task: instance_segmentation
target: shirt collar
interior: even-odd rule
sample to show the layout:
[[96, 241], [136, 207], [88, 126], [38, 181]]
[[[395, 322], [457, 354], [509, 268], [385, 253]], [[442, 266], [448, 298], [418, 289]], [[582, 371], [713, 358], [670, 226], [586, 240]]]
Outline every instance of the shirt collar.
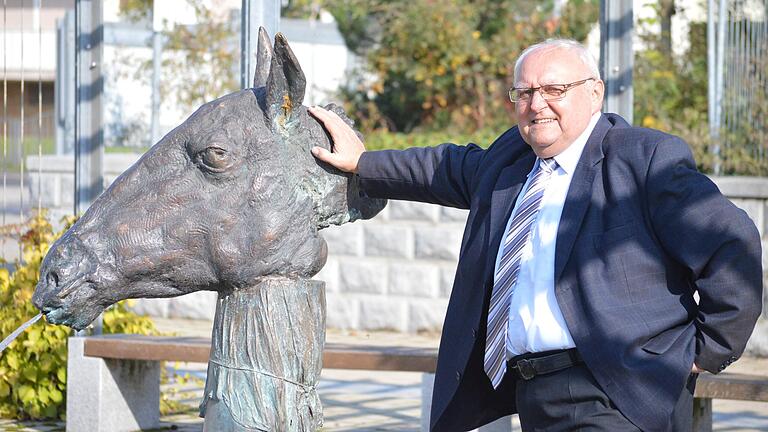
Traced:
[[588, 125], [584, 131], [578, 136], [574, 142], [558, 155], [553, 157], [560, 167], [568, 174], [573, 174], [580, 158], [587, 141], [602, 113], [598, 111], [597, 113], [593, 114]]

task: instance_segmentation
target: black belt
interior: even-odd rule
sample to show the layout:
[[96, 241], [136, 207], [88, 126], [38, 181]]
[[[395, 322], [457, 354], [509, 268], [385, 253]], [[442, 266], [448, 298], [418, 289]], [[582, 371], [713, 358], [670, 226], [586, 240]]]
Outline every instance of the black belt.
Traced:
[[508, 370], [515, 372], [518, 377], [524, 380], [529, 380], [539, 375], [548, 374], [562, 370], [583, 362], [583, 360], [576, 349], [571, 349], [540, 353], [526, 354], [514, 357], [508, 361], [507, 366]]

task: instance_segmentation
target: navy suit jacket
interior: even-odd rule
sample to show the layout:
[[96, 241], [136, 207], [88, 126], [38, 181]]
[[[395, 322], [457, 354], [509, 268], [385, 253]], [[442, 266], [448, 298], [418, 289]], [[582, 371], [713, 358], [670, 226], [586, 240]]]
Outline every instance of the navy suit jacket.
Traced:
[[[620, 411], [643, 431], [667, 430], [671, 412], [685, 385], [694, 363], [715, 374], [740, 357], [761, 310], [762, 296], [761, 247], [758, 232], [746, 214], [727, 200], [707, 177], [698, 172], [688, 146], [678, 138], [653, 130], [631, 127], [618, 115], [606, 114], [599, 119], [578, 162], [566, 199], [556, 239], [555, 294], [572, 337], [589, 370]], [[535, 160], [535, 155], [514, 126], [485, 150], [474, 145], [462, 146], [446, 144], [435, 147], [363, 153], [358, 166], [361, 188], [368, 196], [428, 202], [470, 210], [462, 242], [459, 261], [442, 334], [432, 402], [431, 429], [435, 431], [458, 431], [471, 429], [516, 411], [513, 393], [503, 394], [493, 389], [483, 370], [487, 314], [494, 264], [502, 234], [517, 197]]]

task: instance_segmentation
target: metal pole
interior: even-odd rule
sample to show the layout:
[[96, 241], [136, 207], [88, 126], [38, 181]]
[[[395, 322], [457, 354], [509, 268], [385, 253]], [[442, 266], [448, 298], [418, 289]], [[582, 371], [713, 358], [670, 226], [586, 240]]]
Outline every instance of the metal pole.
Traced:
[[103, 149], [102, 104], [103, 82], [102, 69], [103, 43], [103, 23], [102, 2], [97, 0], [77, 0], [76, 5], [76, 77], [75, 154], [75, 197], [74, 213], [78, 214], [83, 213], [103, 190]]
[[153, 2], [152, 42], [153, 56], [152, 91], [151, 110], [151, 144], [157, 143], [160, 139], [159, 113], [160, 111], [160, 90], [161, 68], [162, 46], [162, 34], [163, 24], [158, 2]]
[[63, 54], [65, 67], [63, 74], [64, 82], [56, 84], [62, 87], [64, 104], [62, 117], [64, 122], [63, 124], [64, 132], [63, 150], [62, 154], [70, 155], [74, 154], [75, 142], [75, 116], [76, 94], [76, 60], [77, 50], [75, 16], [75, 11], [71, 10], [66, 13], [64, 22], [65, 50]]
[[152, 82], [151, 135], [151, 144], [157, 143], [160, 139], [160, 127], [159, 123], [160, 109], [160, 89], [161, 67], [162, 45], [162, 35], [158, 30], [154, 30], [152, 38], [153, 46], [153, 67]]
[[256, 66], [255, 57], [258, 44], [258, 30], [260, 26], [264, 27], [269, 35], [272, 37], [279, 31], [280, 12], [281, 0], [243, 0], [241, 12], [241, 75], [240, 80], [241, 88], [251, 88]]
[[727, 17], [726, 0], [720, 0], [718, 8], [718, 18], [717, 47], [715, 73], [715, 114], [714, 125], [717, 129], [717, 139], [713, 143], [713, 149], [714, 161], [713, 168], [715, 176], [721, 174], [721, 140], [720, 131], [722, 126], [723, 100], [723, 83], [725, 48], [726, 26]]
[[59, 19], [56, 23], [56, 37], [57, 43], [54, 98], [55, 140], [56, 155], [63, 155], [64, 137], [64, 102], [63, 98], [64, 94], [63, 90], [65, 83], [63, 76], [64, 72], [64, 60], [66, 46], [65, 39], [65, 19]]
[[708, 52], [707, 57], [708, 79], [708, 110], [709, 132], [711, 140], [711, 151], [715, 158], [715, 165], [719, 156], [719, 149], [718, 145], [719, 135], [719, 125], [717, 124], [716, 103], [716, 64], [717, 60], [715, 14], [715, 0], [708, 0], [707, 5], [707, 44]]
[[[7, 201], [7, 186], [8, 152], [7, 132], [8, 126], [8, 104], [7, 97], [8, 93], [7, 86], [7, 12], [7, 0], [3, 0], [3, 5], [3, 117], [2, 124], [3, 122], [2, 165], [2, 175], [3, 179], [2, 190], [2, 216], [0, 221], [5, 227], [7, 218], [6, 214], [8, 210]], [[0, 238], [0, 246], [5, 246], [5, 237]]]
[[600, 22], [601, 36], [601, 46], [600, 65], [602, 77], [606, 85], [606, 92], [604, 106], [604, 111], [617, 113], [626, 119], [629, 123], [633, 123], [633, 89], [632, 85], [633, 53], [632, 37], [633, 33], [633, 7], [632, 0], [601, 0]]
[[36, 0], [33, 2], [34, 12], [34, 21], [33, 30], [36, 25], [38, 36], [38, 113], [37, 136], [38, 175], [37, 192], [38, 196], [37, 209], [38, 216], [42, 216], [42, 28], [40, 20], [41, 0]]

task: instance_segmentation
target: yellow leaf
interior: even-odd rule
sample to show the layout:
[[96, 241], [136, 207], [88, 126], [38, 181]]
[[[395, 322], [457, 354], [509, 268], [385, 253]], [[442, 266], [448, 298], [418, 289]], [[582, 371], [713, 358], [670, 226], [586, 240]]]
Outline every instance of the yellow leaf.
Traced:
[[23, 403], [27, 403], [35, 399], [36, 393], [34, 389], [31, 386], [25, 385], [20, 388], [18, 392], [19, 398]]
[[38, 327], [32, 327], [27, 333], [27, 337], [28, 341], [34, 344], [40, 339], [41, 331], [42, 330]]
[[642, 120], [642, 124], [644, 127], [651, 128], [656, 128], [657, 123], [656, 119], [652, 116], [648, 115], [649, 116], [645, 116]]
[[41, 360], [39, 361], [40, 369], [44, 372], [48, 372], [53, 368], [55, 359], [52, 355], [48, 353], [44, 353], [41, 357]]
[[6, 360], [8, 364], [12, 370], [18, 370], [19, 366], [18, 356], [17, 356], [15, 352], [11, 351], [6, 356]]
[[63, 399], [63, 393], [54, 387], [53, 387], [49, 389], [49, 391], [51, 400], [55, 403], [60, 403]]
[[3, 290], [8, 289], [10, 281], [9, 271], [5, 268], [0, 268], [0, 288], [5, 289]]
[[10, 387], [6, 382], [2, 381], [0, 381], [0, 398], [4, 398], [8, 396], [10, 393]]
[[66, 370], [64, 367], [60, 367], [57, 371], [56, 375], [58, 379], [61, 383], [66, 383]]
[[38, 398], [43, 404], [47, 404], [50, 400], [50, 396], [49, 391], [45, 388], [40, 388], [37, 393], [38, 393]]
[[22, 374], [28, 381], [37, 382], [37, 368], [33, 365], [28, 365], [28, 366], [24, 368]]

